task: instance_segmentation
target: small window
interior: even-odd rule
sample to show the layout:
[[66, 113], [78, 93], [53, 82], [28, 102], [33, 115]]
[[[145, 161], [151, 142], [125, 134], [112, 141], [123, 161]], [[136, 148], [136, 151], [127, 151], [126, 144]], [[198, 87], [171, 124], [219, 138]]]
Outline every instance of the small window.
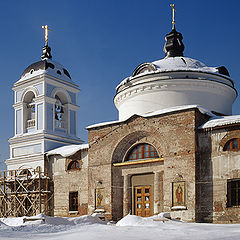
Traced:
[[146, 73], [156, 71], [156, 66], [154, 64], [150, 63], [142, 63], [144, 64], [140, 64], [134, 71], [132, 75], [133, 77], [137, 75], [142, 73]]
[[64, 115], [63, 105], [59, 97], [56, 94], [55, 99], [56, 97], [55, 112], [55, 126], [58, 128], [64, 128], [63, 113]]
[[78, 211], [78, 192], [69, 192], [69, 211]]
[[61, 75], [61, 71], [59, 70], [57, 70], [57, 74]]
[[223, 151], [239, 151], [240, 149], [240, 140], [239, 138], [235, 138], [230, 140], [225, 144], [225, 145], [223, 149]]
[[80, 165], [78, 161], [76, 160], [72, 161], [71, 161], [68, 166], [67, 170], [69, 170], [80, 169]]
[[159, 156], [155, 148], [152, 146], [148, 144], [144, 143], [145, 144], [140, 144], [134, 147], [130, 152], [127, 157], [126, 161], [130, 161], [139, 159], [158, 158], [159, 158]]
[[234, 180], [230, 179], [232, 180], [228, 180], [227, 185], [227, 206], [229, 207], [233, 207], [240, 206], [240, 180]]

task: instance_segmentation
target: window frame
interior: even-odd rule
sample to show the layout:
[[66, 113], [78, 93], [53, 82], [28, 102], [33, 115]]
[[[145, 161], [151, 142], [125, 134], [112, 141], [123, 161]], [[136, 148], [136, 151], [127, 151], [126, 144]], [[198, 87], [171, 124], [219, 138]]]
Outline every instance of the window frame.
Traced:
[[[226, 143], [223, 148], [224, 153], [225, 152], [234, 151], [240, 151], [240, 138], [233, 138], [228, 141]], [[234, 145], [237, 144], [237, 148], [234, 148]]]
[[76, 191], [72, 192], [69, 192], [69, 211], [78, 211], [78, 192]]
[[240, 179], [230, 179], [228, 180], [227, 181], [227, 207], [240, 207]]
[[[67, 167], [67, 171], [76, 170], [80, 170], [81, 168], [80, 162], [77, 160], [73, 160], [71, 161], [70, 161]], [[79, 166], [76, 166], [77, 165]]]
[[58, 95], [55, 96], [56, 101], [55, 106], [55, 127], [60, 128], [64, 128], [64, 120], [65, 116], [64, 111], [64, 107], [62, 101]]
[[[129, 152], [126, 157], [125, 161], [132, 161], [148, 159], [152, 159], [159, 158], [159, 156], [157, 150], [151, 145], [147, 143], [141, 143], [139, 144], [134, 146]], [[136, 155], [135, 156], [135, 157], [132, 156]], [[147, 150], [146, 148], [147, 146]]]

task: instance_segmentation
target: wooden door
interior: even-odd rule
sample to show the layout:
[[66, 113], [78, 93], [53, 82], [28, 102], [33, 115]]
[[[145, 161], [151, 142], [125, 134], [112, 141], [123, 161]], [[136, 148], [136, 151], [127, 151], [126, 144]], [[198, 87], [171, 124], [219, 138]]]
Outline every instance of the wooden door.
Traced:
[[151, 216], [151, 186], [141, 186], [139, 187], [135, 187], [135, 215], [143, 217], [147, 217]]

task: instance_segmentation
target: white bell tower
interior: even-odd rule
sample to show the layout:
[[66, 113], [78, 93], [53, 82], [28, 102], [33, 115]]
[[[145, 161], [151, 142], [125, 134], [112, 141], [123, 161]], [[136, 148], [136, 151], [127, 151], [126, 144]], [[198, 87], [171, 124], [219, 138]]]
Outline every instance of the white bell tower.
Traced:
[[77, 137], [77, 112], [79, 107], [77, 104], [77, 96], [79, 89], [77, 85], [71, 80], [71, 76], [63, 66], [51, 60], [51, 48], [48, 46], [46, 34], [49, 28], [45, 28], [45, 37], [46, 43], [43, 49], [42, 60], [34, 63], [27, 67], [18, 81], [13, 86], [14, 95], [15, 127], [14, 136], [9, 139], [10, 149], [10, 157], [6, 162], [7, 170], [32, 168], [35, 169], [40, 167], [43, 171], [45, 167], [45, 160], [44, 154], [48, 151], [61, 146], [72, 144], [80, 144], [84, 142]]

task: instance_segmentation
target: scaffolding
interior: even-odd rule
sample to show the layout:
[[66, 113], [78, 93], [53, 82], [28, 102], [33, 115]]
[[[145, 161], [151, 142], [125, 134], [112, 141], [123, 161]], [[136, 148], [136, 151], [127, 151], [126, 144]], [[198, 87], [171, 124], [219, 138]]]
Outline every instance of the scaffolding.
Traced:
[[33, 216], [38, 214], [43, 213], [47, 215], [52, 215], [53, 195], [52, 190], [53, 186], [52, 182], [50, 178], [44, 175], [40, 170], [30, 169], [21, 169], [17, 170], [0, 171], [0, 217], [12, 217], [29, 216]]

